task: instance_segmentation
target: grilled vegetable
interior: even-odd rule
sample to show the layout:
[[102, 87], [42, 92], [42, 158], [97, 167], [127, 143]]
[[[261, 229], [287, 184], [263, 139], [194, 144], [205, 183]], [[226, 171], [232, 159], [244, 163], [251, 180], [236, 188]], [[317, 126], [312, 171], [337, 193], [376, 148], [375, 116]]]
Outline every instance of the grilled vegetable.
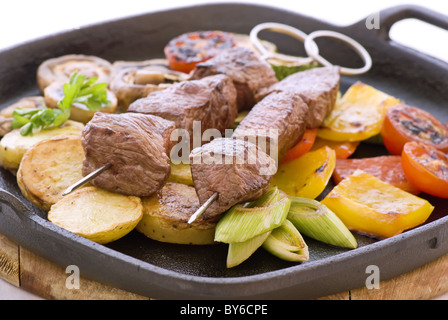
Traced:
[[448, 128], [441, 122], [431, 114], [419, 108], [402, 104], [400, 104], [389, 109], [387, 113], [381, 133], [385, 145], [388, 151], [394, 155], [401, 155], [404, 146], [407, 142], [416, 141], [424, 143], [434, 147], [444, 152], [448, 152]]
[[164, 52], [170, 66], [173, 70], [186, 73], [190, 73], [195, 68], [198, 63], [206, 61], [214, 57], [222, 50], [235, 46], [235, 41], [231, 33], [219, 31], [201, 31], [183, 34], [171, 40], [165, 47]]
[[190, 245], [209, 245], [214, 244], [214, 237], [216, 225], [216, 220], [207, 220], [199, 219], [192, 224], [188, 224], [189, 218], [199, 209], [200, 205], [194, 188], [183, 184], [173, 183], [167, 183], [162, 189], [153, 196], [142, 198], [143, 210], [143, 217], [136, 229], [147, 237], [160, 242]]
[[14, 130], [5, 135], [0, 142], [0, 163], [2, 167], [14, 173], [16, 172], [20, 165], [22, 158], [26, 151], [39, 142], [46, 139], [58, 136], [67, 136], [74, 135], [81, 136], [84, 124], [72, 121], [67, 121], [63, 126], [54, 129], [36, 132], [33, 136], [22, 136], [19, 129]]
[[109, 82], [112, 70], [112, 65], [107, 61], [96, 56], [76, 54], [71, 54], [49, 59], [43, 62], [39, 67], [37, 71], [37, 80], [39, 88], [43, 92], [47, 86], [54, 82], [68, 82], [73, 73], [78, 73], [86, 75], [89, 78], [96, 77], [98, 81], [107, 83]]
[[293, 262], [303, 262], [309, 260], [309, 250], [307, 245], [302, 236], [292, 222], [287, 219], [281, 226], [273, 230], [267, 239], [263, 244], [263, 248], [275, 256], [283, 260]]
[[[245, 206], [239, 205], [231, 209], [228, 213], [229, 217], [225, 221], [219, 222], [216, 231], [215, 240], [229, 243], [229, 248], [227, 258], [227, 267], [232, 268], [239, 265], [250, 257], [257, 249], [261, 247], [274, 229], [281, 226], [286, 218], [290, 202], [287, 196], [276, 188], [272, 188], [261, 197], [255, 201], [247, 204]], [[259, 220], [263, 218], [263, 214], [267, 215], [265, 223]], [[245, 211], [240, 210], [244, 207]]]
[[81, 143], [81, 136], [68, 136], [66, 137], [57, 137], [41, 141], [26, 152], [21, 162], [17, 175], [17, 179], [18, 185], [23, 195], [34, 204], [47, 211], [50, 210], [51, 206], [62, 199], [62, 193], [70, 186], [78, 181], [83, 177], [82, 172], [82, 164], [85, 155]]
[[349, 88], [343, 97], [337, 101], [336, 105], [331, 113], [325, 120], [318, 132], [318, 137], [328, 140], [341, 142], [350, 141], [363, 141], [375, 136], [381, 132], [383, 122], [388, 108], [398, 104], [399, 100], [368, 85], [358, 82]]
[[215, 235], [215, 241], [218, 242], [228, 243], [243, 242], [270, 231], [282, 225], [286, 218], [288, 213], [291, 201], [287, 196], [281, 196], [280, 191], [276, 188], [272, 188], [256, 201], [245, 207], [244, 205], [237, 205], [231, 208], [218, 223]]
[[336, 159], [335, 151], [327, 147], [310, 152], [299, 158], [286, 163], [280, 164], [277, 174], [273, 177], [272, 185], [276, 186], [288, 195], [313, 199], [317, 198], [325, 189], [335, 169]]
[[315, 200], [295, 197], [291, 197], [292, 202], [288, 216], [288, 220], [291, 221], [300, 233], [308, 237], [327, 244], [339, 247], [353, 249], [359, 247], [354, 236], [337, 216], [323, 204]]
[[235, 267], [239, 265], [245, 261], [254, 253], [260, 248], [270, 235], [272, 231], [267, 232], [250, 239], [243, 242], [236, 243], [230, 243], [229, 246], [226, 263], [227, 268], [231, 268]]
[[410, 142], [405, 144], [402, 156], [402, 165], [405, 176], [414, 187], [428, 194], [442, 198], [448, 198], [448, 156], [433, 146], [417, 142]]
[[342, 142], [328, 140], [317, 137], [311, 149], [313, 151], [321, 148], [325, 146], [327, 146], [334, 150], [335, 150], [337, 160], [338, 159], [346, 159], [352, 156], [356, 151], [360, 143], [359, 141], [351, 142], [346, 141]]
[[405, 175], [402, 166], [400, 156], [379, 156], [379, 157], [356, 159], [341, 159], [337, 160], [335, 170], [333, 176], [336, 185], [359, 169], [376, 177], [381, 180], [405, 191], [415, 195], [419, 195], [420, 191], [411, 185]]
[[167, 59], [151, 59], [143, 61], [117, 61], [113, 63], [113, 72], [109, 86], [116, 96], [119, 104], [122, 110], [127, 110], [130, 104], [136, 100], [147, 96], [151, 93], [156, 91], [163, 90], [171, 86], [172, 84], [187, 80], [187, 74], [170, 70]]
[[296, 63], [282, 60], [282, 59], [271, 58], [266, 61], [272, 66], [276, 74], [277, 79], [280, 81], [293, 74], [315, 68], [319, 67], [319, 64], [314, 62], [302, 64], [303, 63]]
[[78, 235], [100, 244], [106, 244], [117, 240], [123, 237], [133, 230], [143, 217], [143, 210], [141, 199], [137, 197], [127, 196], [112, 193], [95, 187], [84, 187], [66, 196], [52, 206], [48, 214], [48, 220], [60, 227]]
[[283, 159], [283, 163], [286, 163], [295, 159], [299, 158], [308, 152], [313, 146], [316, 139], [317, 133], [317, 129], [307, 129], [305, 132], [303, 137], [301, 141], [294, 147], [288, 151]]
[[434, 208], [428, 201], [413, 195], [380, 180], [366, 173], [361, 170], [357, 170], [350, 176], [337, 185], [327, 196], [322, 202], [325, 205], [336, 214], [349, 229], [364, 234], [380, 239], [392, 237], [422, 224], [429, 218]]
[[191, 168], [189, 164], [179, 163], [180, 164], [175, 164], [171, 163], [171, 173], [169, 179], [168, 177], [168, 182], [171, 182], [183, 184], [191, 186], [195, 186], [192, 179]]

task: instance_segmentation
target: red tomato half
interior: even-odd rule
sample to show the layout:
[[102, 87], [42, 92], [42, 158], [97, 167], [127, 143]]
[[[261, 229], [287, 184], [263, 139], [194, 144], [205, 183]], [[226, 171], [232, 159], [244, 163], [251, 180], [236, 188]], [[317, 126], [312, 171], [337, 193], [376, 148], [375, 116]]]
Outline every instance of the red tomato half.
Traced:
[[442, 198], [448, 198], [448, 156], [439, 150], [429, 145], [416, 142], [409, 142], [404, 147], [402, 157], [402, 167], [406, 177], [411, 184], [416, 188], [430, 195]]
[[190, 73], [195, 68], [198, 63], [206, 61], [212, 58], [218, 54], [220, 50], [231, 48], [236, 44], [233, 38], [232, 34], [219, 31], [201, 31], [183, 34], [171, 40], [165, 47], [164, 52], [170, 66], [173, 70], [186, 73]]
[[408, 142], [415, 141], [427, 144], [448, 153], [448, 128], [441, 122], [429, 113], [418, 108], [402, 104], [389, 108], [385, 119], [381, 133], [383, 138], [385, 147], [393, 155], [401, 155], [404, 145]]
[[300, 157], [307, 153], [313, 146], [317, 136], [317, 129], [307, 129], [301, 141], [294, 147], [290, 150], [288, 151], [283, 160], [283, 164], [284, 163], [291, 161]]

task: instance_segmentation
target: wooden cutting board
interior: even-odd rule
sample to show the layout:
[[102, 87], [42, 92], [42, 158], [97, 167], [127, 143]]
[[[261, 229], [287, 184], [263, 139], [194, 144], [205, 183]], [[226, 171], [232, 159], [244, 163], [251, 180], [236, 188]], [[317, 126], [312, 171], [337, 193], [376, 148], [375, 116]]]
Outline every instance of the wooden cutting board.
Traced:
[[[68, 289], [66, 285], [67, 279], [70, 275], [65, 270], [25, 249], [4, 236], [0, 234], [0, 277], [17, 287], [46, 299], [57, 300], [150, 300], [150, 298], [141, 296], [86, 279], [81, 276], [79, 283], [79, 289]], [[319, 300], [420, 300], [441, 299], [448, 300], [448, 255], [447, 255], [423, 267], [393, 279], [380, 283], [379, 289], [368, 290], [366, 287], [322, 298]]]

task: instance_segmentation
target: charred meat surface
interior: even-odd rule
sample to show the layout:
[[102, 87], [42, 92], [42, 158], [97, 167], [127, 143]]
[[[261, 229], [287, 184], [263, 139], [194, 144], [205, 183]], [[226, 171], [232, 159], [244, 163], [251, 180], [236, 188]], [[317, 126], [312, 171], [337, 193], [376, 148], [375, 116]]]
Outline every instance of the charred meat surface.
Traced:
[[194, 121], [200, 121], [201, 129], [201, 138], [204, 131], [208, 129], [217, 129], [222, 136], [226, 129], [231, 129], [238, 114], [236, 103], [236, 90], [230, 78], [224, 75], [215, 75], [198, 80], [190, 81], [185, 81], [174, 85], [162, 91], [153, 92], [145, 98], [136, 101], [130, 105], [128, 112], [147, 114], [155, 115], [174, 122], [179, 129], [184, 129], [189, 133], [191, 140], [193, 137]]
[[164, 186], [171, 172], [169, 154], [172, 144], [170, 136], [175, 127], [173, 122], [155, 116], [139, 114], [116, 114], [96, 113], [92, 120], [85, 127], [82, 137], [82, 144], [85, 154], [85, 159], [83, 165], [83, 176], [87, 175], [106, 164], [111, 164], [110, 168], [89, 183], [95, 186], [116, 193], [135, 196], [150, 196]]
[[301, 140], [305, 132], [305, 123], [309, 110], [308, 106], [299, 96], [289, 92], [274, 92], [266, 97], [256, 105], [254, 107], [239, 125], [234, 132], [233, 138], [244, 140], [254, 143], [273, 158], [277, 160], [281, 161], [287, 152]]
[[338, 95], [340, 83], [340, 74], [339, 67], [324, 67], [320, 68], [316, 68], [301, 72], [296, 73], [286, 78], [280, 82], [260, 91], [256, 99], [260, 101], [271, 93], [280, 91], [289, 92], [299, 95], [309, 107], [309, 112], [306, 123], [306, 127], [310, 129], [318, 128], [333, 109]]
[[276, 172], [277, 168], [274, 160], [255, 145], [245, 141], [226, 138], [218, 138], [200, 148], [194, 149], [190, 155], [190, 163], [193, 180], [200, 203], [204, 204], [213, 194], [218, 193], [218, 198], [207, 210], [204, 215], [205, 220], [218, 216], [236, 204], [255, 200], [265, 193], [268, 189], [273, 176]]
[[230, 77], [233, 81], [237, 90], [238, 106], [238, 110], [248, 109], [252, 108], [256, 102], [255, 97], [262, 88], [268, 87], [278, 82], [274, 71], [268, 63], [261, 59], [259, 55], [249, 48], [243, 47], [235, 47], [223, 51], [215, 57], [205, 62], [198, 64], [192, 74], [191, 79], [195, 80], [216, 74], [225, 74]]

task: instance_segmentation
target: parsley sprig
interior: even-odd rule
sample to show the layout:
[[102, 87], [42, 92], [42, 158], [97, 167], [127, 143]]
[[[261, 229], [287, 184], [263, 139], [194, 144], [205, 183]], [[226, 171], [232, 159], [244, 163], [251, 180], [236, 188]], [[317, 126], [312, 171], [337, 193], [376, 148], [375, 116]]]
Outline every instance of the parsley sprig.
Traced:
[[76, 72], [71, 75], [69, 82], [64, 84], [63, 89], [64, 96], [58, 104], [58, 108], [48, 108], [44, 105], [43, 109], [26, 109], [18, 108], [13, 113], [12, 129], [16, 129], [20, 128], [20, 132], [22, 136], [32, 136], [35, 130], [46, 130], [59, 127], [65, 123], [70, 118], [71, 108], [74, 103], [79, 103], [84, 105], [91, 111], [98, 111], [104, 106], [110, 104], [107, 98], [107, 83], [97, 83], [97, 77], [93, 77], [89, 79], [84, 75], [79, 74]]

